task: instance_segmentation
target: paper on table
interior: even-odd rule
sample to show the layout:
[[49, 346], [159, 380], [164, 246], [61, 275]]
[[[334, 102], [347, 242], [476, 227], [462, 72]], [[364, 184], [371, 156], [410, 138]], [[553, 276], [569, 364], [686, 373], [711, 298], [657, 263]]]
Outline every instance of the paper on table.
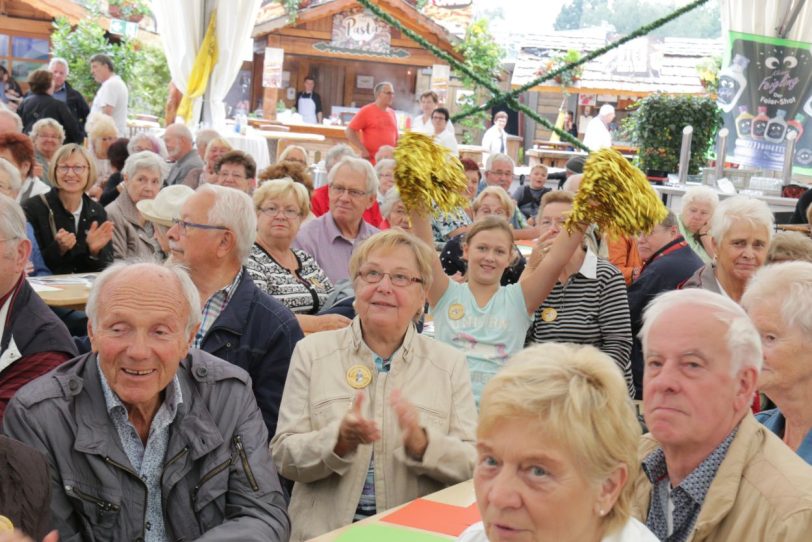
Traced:
[[352, 526], [337, 538], [335, 542], [447, 542], [451, 539], [445, 536], [429, 533], [423, 533], [398, 527], [388, 526], [375, 523], [371, 523]]
[[60, 288], [57, 288], [36, 282], [28, 281], [33, 290], [38, 293], [43, 292], [49, 292], [60, 291]]
[[465, 507], [456, 506], [423, 499], [417, 499], [396, 511], [381, 518], [381, 521], [454, 536], [459, 536], [467, 527], [481, 520], [476, 504]]

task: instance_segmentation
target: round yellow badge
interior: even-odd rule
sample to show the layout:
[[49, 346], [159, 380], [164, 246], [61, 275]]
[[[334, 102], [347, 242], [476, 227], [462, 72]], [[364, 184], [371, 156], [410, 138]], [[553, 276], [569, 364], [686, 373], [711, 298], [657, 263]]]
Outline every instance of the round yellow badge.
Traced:
[[541, 317], [544, 322], [551, 322], [555, 321], [557, 317], [557, 310], [551, 307], [548, 307], [543, 309], [541, 313]]
[[464, 308], [461, 304], [455, 303], [450, 306], [448, 310], [448, 317], [452, 320], [458, 320], [462, 318], [465, 313]]
[[0, 515], [0, 534], [5, 533], [12, 533], [14, 530], [14, 526], [10, 519], [5, 516]]
[[346, 374], [347, 381], [350, 386], [355, 389], [362, 389], [368, 386], [372, 379], [372, 372], [368, 367], [358, 364], [360, 365], [354, 365], [350, 367]]

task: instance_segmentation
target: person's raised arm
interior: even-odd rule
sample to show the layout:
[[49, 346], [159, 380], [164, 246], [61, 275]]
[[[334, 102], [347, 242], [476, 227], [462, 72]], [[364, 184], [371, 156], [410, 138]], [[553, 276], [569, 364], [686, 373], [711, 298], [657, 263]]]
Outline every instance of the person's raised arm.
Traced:
[[550, 247], [549, 251], [532, 271], [524, 273], [520, 281], [528, 313], [532, 315], [554, 287], [561, 272], [577, 248], [583, 241], [585, 228], [579, 225], [569, 234], [566, 229], [562, 230]]
[[428, 299], [430, 307], [434, 307], [445, 292], [448, 286], [449, 280], [443, 269], [439, 256], [434, 248], [434, 244], [431, 226], [431, 220], [430, 216], [427, 212], [423, 214], [413, 211], [410, 217], [414, 234], [428, 245], [432, 250], [433, 255], [432, 260], [432, 270], [433, 278], [431, 286], [428, 292]]

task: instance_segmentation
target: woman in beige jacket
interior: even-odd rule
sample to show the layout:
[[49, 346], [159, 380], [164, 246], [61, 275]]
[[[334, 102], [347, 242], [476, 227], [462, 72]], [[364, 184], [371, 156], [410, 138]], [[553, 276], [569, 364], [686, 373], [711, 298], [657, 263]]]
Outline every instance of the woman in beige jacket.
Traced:
[[475, 458], [474, 434], [477, 417], [464, 355], [459, 351], [417, 333], [413, 322], [422, 312], [431, 279], [431, 248], [400, 230], [390, 230], [374, 235], [356, 250], [350, 262], [350, 274], [354, 279], [356, 317], [349, 328], [312, 334], [299, 342], [293, 355], [280, 408], [277, 432], [271, 443], [273, 458], [280, 473], [295, 482], [289, 509], [292, 525], [292, 541], [305, 540], [472, 477]]
[[164, 255], [155, 237], [152, 223], [144, 219], [136, 207], [139, 201], [153, 199], [157, 196], [166, 175], [167, 166], [160, 156], [150, 151], [142, 151], [128, 156], [122, 171], [124, 179], [121, 185], [122, 193], [105, 208], [109, 218], [114, 224], [112, 244], [115, 259], [140, 258], [155, 258], [162, 261]]

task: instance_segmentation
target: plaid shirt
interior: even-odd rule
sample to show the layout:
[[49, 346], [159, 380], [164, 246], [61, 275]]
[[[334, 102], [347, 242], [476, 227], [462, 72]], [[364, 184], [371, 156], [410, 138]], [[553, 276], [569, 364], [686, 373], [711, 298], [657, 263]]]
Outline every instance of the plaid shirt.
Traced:
[[233, 282], [222, 289], [214, 293], [206, 302], [203, 308], [201, 324], [195, 336], [193, 347], [200, 348], [207, 333], [211, 327], [226, 307], [232, 295], [236, 290], [243, 275], [243, 268], [240, 269]]

